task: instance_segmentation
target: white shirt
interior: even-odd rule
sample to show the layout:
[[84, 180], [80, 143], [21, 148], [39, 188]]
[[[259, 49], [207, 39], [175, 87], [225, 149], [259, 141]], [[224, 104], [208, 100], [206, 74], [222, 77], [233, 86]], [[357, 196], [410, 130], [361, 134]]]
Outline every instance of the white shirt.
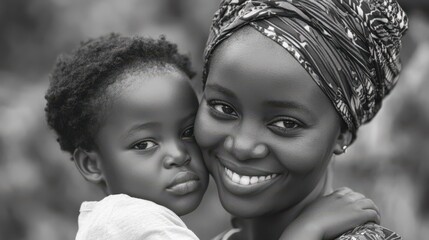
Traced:
[[178, 239], [189, 240], [198, 240], [198, 238], [192, 231], [188, 229], [183, 221], [173, 212], [167, 208], [150, 201], [131, 197], [123, 194], [109, 195], [100, 201], [88, 202], [83, 202], [80, 209], [80, 213], [78, 221], [79, 229], [75, 240], [139, 240], [143, 239], [154, 240], [174, 240]]

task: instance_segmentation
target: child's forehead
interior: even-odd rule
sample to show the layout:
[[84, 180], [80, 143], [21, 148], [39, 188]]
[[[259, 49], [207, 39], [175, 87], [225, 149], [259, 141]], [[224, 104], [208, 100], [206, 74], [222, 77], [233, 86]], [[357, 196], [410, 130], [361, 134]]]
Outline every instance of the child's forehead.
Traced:
[[128, 80], [130, 84], [121, 86], [121, 90], [116, 90], [112, 98], [112, 103], [110, 107], [106, 109], [108, 114], [106, 121], [108, 126], [113, 125], [117, 128], [126, 130], [129, 126], [144, 123], [157, 123], [158, 129], [161, 126], [178, 126], [190, 116], [195, 116], [198, 109], [198, 101], [190, 85], [185, 77], [176, 73], [166, 73], [161, 75], [151, 76], [130, 75], [129, 78], [139, 78]]
[[99, 96], [93, 99], [93, 105], [97, 115], [103, 119], [110, 118], [115, 115], [120, 114], [129, 114], [133, 115], [142, 114], [159, 114], [163, 111], [171, 111], [166, 107], [175, 108], [197, 108], [198, 102], [192, 89], [191, 89], [187, 75], [171, 66], [165, 66], [165, 68], [158, 67], [150, 70], [143, 68], [131, 68], [123, 72], [119, 75], [111, 76], [116, 78], [110, 80], [113, 82], [104, 89], [100, 89]]
[[195, 94], [190, 86], [189, 79], [184, 73], [176, 70], [167, 70], [163, 71], [153, 72], [149, 73], [145, 71], [135, 71], [128, 74], [124, 74], [119, 84], [113, 85], [108, 91], [113, 100], [119, 105], [142, 106], [146, 105], [147, 108], [162, 109], [172, 106], [187, 105], [194, 106]]

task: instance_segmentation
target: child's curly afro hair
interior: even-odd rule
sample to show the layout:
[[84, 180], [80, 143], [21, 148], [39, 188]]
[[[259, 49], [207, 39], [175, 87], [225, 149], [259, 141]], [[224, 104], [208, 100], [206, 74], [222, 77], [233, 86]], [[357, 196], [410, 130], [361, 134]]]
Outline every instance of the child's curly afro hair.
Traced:
[[196, 74], [191, 70], [189, 58], [178, 53], [177, 45], [170, 43], [162, 36], [158, 40], [140, 37], [125, 37], [114, 33], [84, 42], [69, 55], [63, 55], [58, 58], [50, 77], [50, 85], [45, 96], [47, 103], [45, 111], [48, 124], [57, 134], [61, 149], [72, 154], [78, 146], [88, 150], [94, 148], [93, 138], [97, 127], [99, 107], [95, 102], [103, 102], [102, 96], [103, 90], [118, 79], [113, 77], [130, 67], [140, 64], [150, 66], [172, 66], [183, 72], [191, 78]]

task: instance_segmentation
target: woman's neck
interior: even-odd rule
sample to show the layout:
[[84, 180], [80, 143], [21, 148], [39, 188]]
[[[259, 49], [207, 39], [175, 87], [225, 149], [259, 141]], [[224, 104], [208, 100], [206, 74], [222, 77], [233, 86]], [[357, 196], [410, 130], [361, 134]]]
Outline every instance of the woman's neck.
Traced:
[[236, 219], [241, 230], [239, 234], [239, 239], [247, 239], [251, 240], [262, 239], [270, 240], [273, 239], [277, 240], [284, 230], [301, 212], [304, 208], [316, 199], [331, 192], [332, 192], [331, 181], [331, 172], [328, 166], [328, 170], [320, 182], [307, 197], [300, 202], [292, 208], [276, 214], [266, 216], [262, 216], [257, 218]]

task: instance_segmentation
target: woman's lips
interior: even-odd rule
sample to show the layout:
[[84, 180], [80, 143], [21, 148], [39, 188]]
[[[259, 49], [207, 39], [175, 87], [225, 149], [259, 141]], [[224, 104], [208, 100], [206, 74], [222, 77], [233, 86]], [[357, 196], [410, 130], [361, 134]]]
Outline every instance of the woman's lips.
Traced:
[[199, 186], [199, 176], [194, 173], [190, 171], [183, 171], [175, 175], [175, 176], [167, 188], [167, 191], [177, 195], [185, 195], [189, 193], [193, 192], [197, 190]]
[[[222, 155], [222, 156], [219, 155], [215, 156], [215, 157], [221, 165], [235, 172], [240, 175], [251, 176], [266, 176], [274, 174], [280, 175], [279, 174], [283, 173], [284, 169], [270, 169], [253, 166], [250, 164], [243, 164], [238, 161]], [[265, 160], [260, 160], [263, 161]]]
[[231, 181], [235, 182], [234, 183], [246, 186], [247, 185], [252, 185], [260, 183], [271, 180], [277, 177], [279, 175], [274, 173], [273, 174], [263, 175], [259, 175], [251, 176], [241, 175], [225, 167], [224, 170]]
[[[273, 174], [262, 176], [251, 176], [241, 175], [219, 164], [219, 173], [222, 184], [226, 189], [229, 192], [237, 196], [242, 195], [246, 195], [257, 194], [265, 190], [277, 182], [284, 175]], [[256, 177], [258, 181], [256, 183]]]
[[241, 195], [256, 194], [268, 188], [276, 182], [288, 174], [282, 173], [270, 173], [267, 171], [260, 171], [256, 169], [252, 168], [246, 168], [240, 167], [233, 163], [220, 158], [218, 158], [219, 162], [218, 167], [219, 173], [223, 186], [230, 192], [235, 195]]

